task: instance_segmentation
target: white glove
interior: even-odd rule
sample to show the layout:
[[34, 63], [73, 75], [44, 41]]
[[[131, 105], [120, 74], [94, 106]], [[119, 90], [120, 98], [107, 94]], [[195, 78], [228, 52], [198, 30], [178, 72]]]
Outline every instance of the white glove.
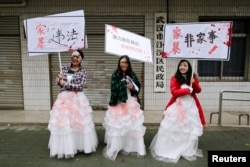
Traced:
[[193, 88], [191, 87], [189, 87], [190, 93], [190, 95], [193, 91]]

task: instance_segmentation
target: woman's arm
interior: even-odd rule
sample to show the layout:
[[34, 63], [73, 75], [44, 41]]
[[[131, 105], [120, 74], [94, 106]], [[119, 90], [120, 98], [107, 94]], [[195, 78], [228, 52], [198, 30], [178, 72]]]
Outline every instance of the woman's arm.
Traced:
[[192, 83], [193, 92], [198, 93], [202, 92], [201, 91], [201, 87], [199, 83], [199, 80], [197, 75], [195, 75], [193, 79], [194, 79]]
[[124, 80], [120, 80], [118, 77], [116, 72], [114, 72], [111, 77], [111, 95], [109, 103], [110, 106], [114, 106], [115, 105], [119, 102], [125, 102], [127, 99], [127, 83], [125, 79]]
[[131, 92], [133, 97], [133, 95], [138, 95], [140, 93], [141, 85], [139, 80], [135, 73], [133, 73], [132, 79], [135, 85], [137, 86], [138, 90], [135, 89], [135, 86]]
[[190, 94], [190, 89], [188, 88], [181, 88], [181, 85], [180, 85], [175, 77], [172, 77], [170, 83], [170, 91], [173, 96], [178, 97], [183, 96], [189, 94]]

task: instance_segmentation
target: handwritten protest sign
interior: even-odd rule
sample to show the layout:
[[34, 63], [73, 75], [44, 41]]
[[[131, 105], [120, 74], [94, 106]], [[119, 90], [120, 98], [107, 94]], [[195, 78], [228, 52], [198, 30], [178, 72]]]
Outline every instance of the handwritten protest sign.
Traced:
[[27, 38], [28, 44], [28, 51], [31, 55], [35, 55], [44, 53], [59, 52], [72, 50], [86, 48], [86, 47], [85, 24], [84, 14], [83, 10], [78, 10], [80, 11], [76, 11], [47, 16], [24, 20], [25, 30]]
[[108, 53], [120, 56], [123, 55], [128, 55], [130, 58], [145, 62], [152, 63], [152, 56], [151, 43], [150, 39], [144, 37], [116, 27], [111, 25], [106, 25], [105, 28], [105, 52]]
[[182, 24], [164, 24], [164, 33], [163, 50], [162, 57], [167, 58], [183, 58], [211, 60], [222, 60], [227, 61], [230, 57], [230, 51], [232, 28], [232, 22], [204, 22], [199, 23], [195, 23], [191, 24], [192, 23]]

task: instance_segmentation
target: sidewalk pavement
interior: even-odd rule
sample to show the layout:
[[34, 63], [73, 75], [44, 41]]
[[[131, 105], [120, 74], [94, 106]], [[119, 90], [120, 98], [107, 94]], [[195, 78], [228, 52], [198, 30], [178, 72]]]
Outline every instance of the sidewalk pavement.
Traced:
[[89, 155], [78, 153], [73, 159], [64, 159], [50, 158], [48, 146], [49, 132], [46, 126], [32, 125], [26, 126], [28, 125], [0, 125], [0, 166], [3, 167], [208, 167], [208, 151], [210, 150], [223, 151], [250, 150], [250, 128], [222, 127], [210, 127], [205, 129], [203, 134], [199, 140], [199, 148], [203, 150], [204, 157], [198, 158], [194, 161], [188, 161], [182, 158], [177, 164], [167, 163], [153, 159], [148, 148], [151, 142], [153, 137], [157, 131], [157, 128], [148, 127], [144, 137], [147, 154], [144, 158], [138, 158], [132, 155], [120, 155], [120, 153], [114, 162], [103, 157], [102, 153], [104, 146], [104, 129], [99, 126], [96, 127], [99, 141], [97, 151]]
[[[216, 126], [217, 119], [214, 115], [213, 121], [215, 124], [212, 124], [205, 128], [203, 134], [199, 140], [199, 148], [203, 150], [204, 157], [191, 162], [184, 159], [182, 159], [176, 164], [162, 162], [153, 159], [148, 148], [153, 138], [157, 131], [161, 117], [162, 112], [144, 112], [145, 118], [145, 124], [147, 128], [144, 138], [146, 147], [147, 155], [142, 158], [138, 158], [132, 155], [119, 155], [115, 161], [106, 160], [102, 155], [102, 151], [105, 145], [104, 142], [104, 130], [101, 124], [105, 113], [104, 111], [94, 111], [93, 117], [96, 127], [99, 142], [97, 152], [87, 155], [79, 152], [73, 159], [64, 159], [50, 158], [48, 146], [49, 132], [47, 128], [47, 124], [49, 119], [49, 112], [43, 111], [39, 112], [35, 111], [0, 111], [0, 167], [208, 167], [208, 151], [212, 150], [221, 151], [227, 151], [250, 150], [250, 125], [238, 125], [238, 116], [224, 114], [223, 122], [226, 126]], [[242, 119], [242, 124], [246, 122], [246, 120]], [[209, 113], [205, 116], [209, 119]], [[228, 120], [224, 120], [227, 116]]]
[[[13, 110], [0, 110], [0, 125], [4, 125], [9, 124], [15, 125], [19, 124], [26, 125], [47, 125], [49, 120], [49, 111], [35, 111]], [[222, 121], [221, 119], [222, 126], [244, 127], [250, 127], [247, 123], [247, 118], [244, 116], [241, 117], [241, 123], [239, 126], [239, 114], [235, 113], [223, 112], [222, 115]], [[147, 125], [154, 126], [159, 126], [159, 124], [162, 118], [162, 115], [163, 111], [144, 111], [144, 116], [145, 118], [144, 123], [147, 127]], [[101, 126], [104, 118], [105, 114], [106, 111], [100, 110], [97, 110], [93, 111], [93, 119], [94, 123], [98, 126]], [[218, 120], [218, 114], [214, 114], [212, 117], [212, 121], [210, 125], [209, 121], [210, 123], [210, 112], [204, 112], [204, 113], [206, 120], [208, 126], [217, 126]]]

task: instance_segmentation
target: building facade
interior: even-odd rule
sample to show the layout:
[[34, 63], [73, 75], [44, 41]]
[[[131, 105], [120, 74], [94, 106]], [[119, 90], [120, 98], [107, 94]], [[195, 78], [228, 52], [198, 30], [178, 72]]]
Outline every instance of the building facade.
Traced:
[[[71, 1], [63, 0], [45, 0], [41, 1], [33, 0], [21, 0], [19, 4], [12, 2], [0, 4], [0, 87], [0, 109], [41, 110], [49, 111], [51, 108], [59, 90], [55, 83], [55, 78], [59, 70], [59, 63], [57, 53], [51, 53], [47, 55], [37, 56], [28, 56], [27, 43], [23, 20], [32, 18], [84, 9], [86, 29], [88, 41], [88, 49], [84, 50], [85, 58], [83, 65], [88, 71], [87, 85], [88, 87], [85, 92], [95, 110], [106, 110], [110, 95], [110, 80], [112, 71], [116, 70], [118, 57], [104, 53], [105, 39], [105, 24], [109, 24], [133, 32], [151, 39], [154, 59], [153, 64], [132, 60], [132, 65], [133, 69], [137, 74], [142, 84], [141, 98], [142, 100], [142, 108], [146, 111], [158, 111], [163, 110], [171, 95], [169, 89], [169, 85], [170, 77], [175, 73], [177, 64], [179, 60], [173, 59], [166, 59], [162, 60], [161, 70], [164, 82], [161, 85], [159, 91], [156, 87], [156, 72], [158, 64], [156, 63], [157, 51], [156, 53], [157, 45], [162, 39], [157, 37], [157, 17], [162, 17], [165, 23], [182, 23], [208, 21], [234, 21], [231, 53], [229, 62], [212, 61], [201, 61], [195, 60], [195, 72], [199, 74], [201, 83], [203, 90], [198, 96], [201, 102], [205, 112], [211, 112], [218, 111], [219, 105], [219, 94], [221, 90], [250, 90], [250, 0], [241, 0], [237, 1], [231, 0], [226, 1], [208, 0], [135, 0], [131, 1], [115, 0], [95, 0], [91, 1], [85, 0], [75, 0]], [[246, 111], [250, 108], [250, 103], [246, 101], [244, 102], [226, 102], [224, 109], [232, 111]], [[67, 52], [61, 52], [62, 64], [70, 63], [70, 54]], [[245, 98], [249, 98], [248, 94], [240, 94], [239, 97], [246, 96]], [[236, 95], [228, 94], [229, 98]]]

